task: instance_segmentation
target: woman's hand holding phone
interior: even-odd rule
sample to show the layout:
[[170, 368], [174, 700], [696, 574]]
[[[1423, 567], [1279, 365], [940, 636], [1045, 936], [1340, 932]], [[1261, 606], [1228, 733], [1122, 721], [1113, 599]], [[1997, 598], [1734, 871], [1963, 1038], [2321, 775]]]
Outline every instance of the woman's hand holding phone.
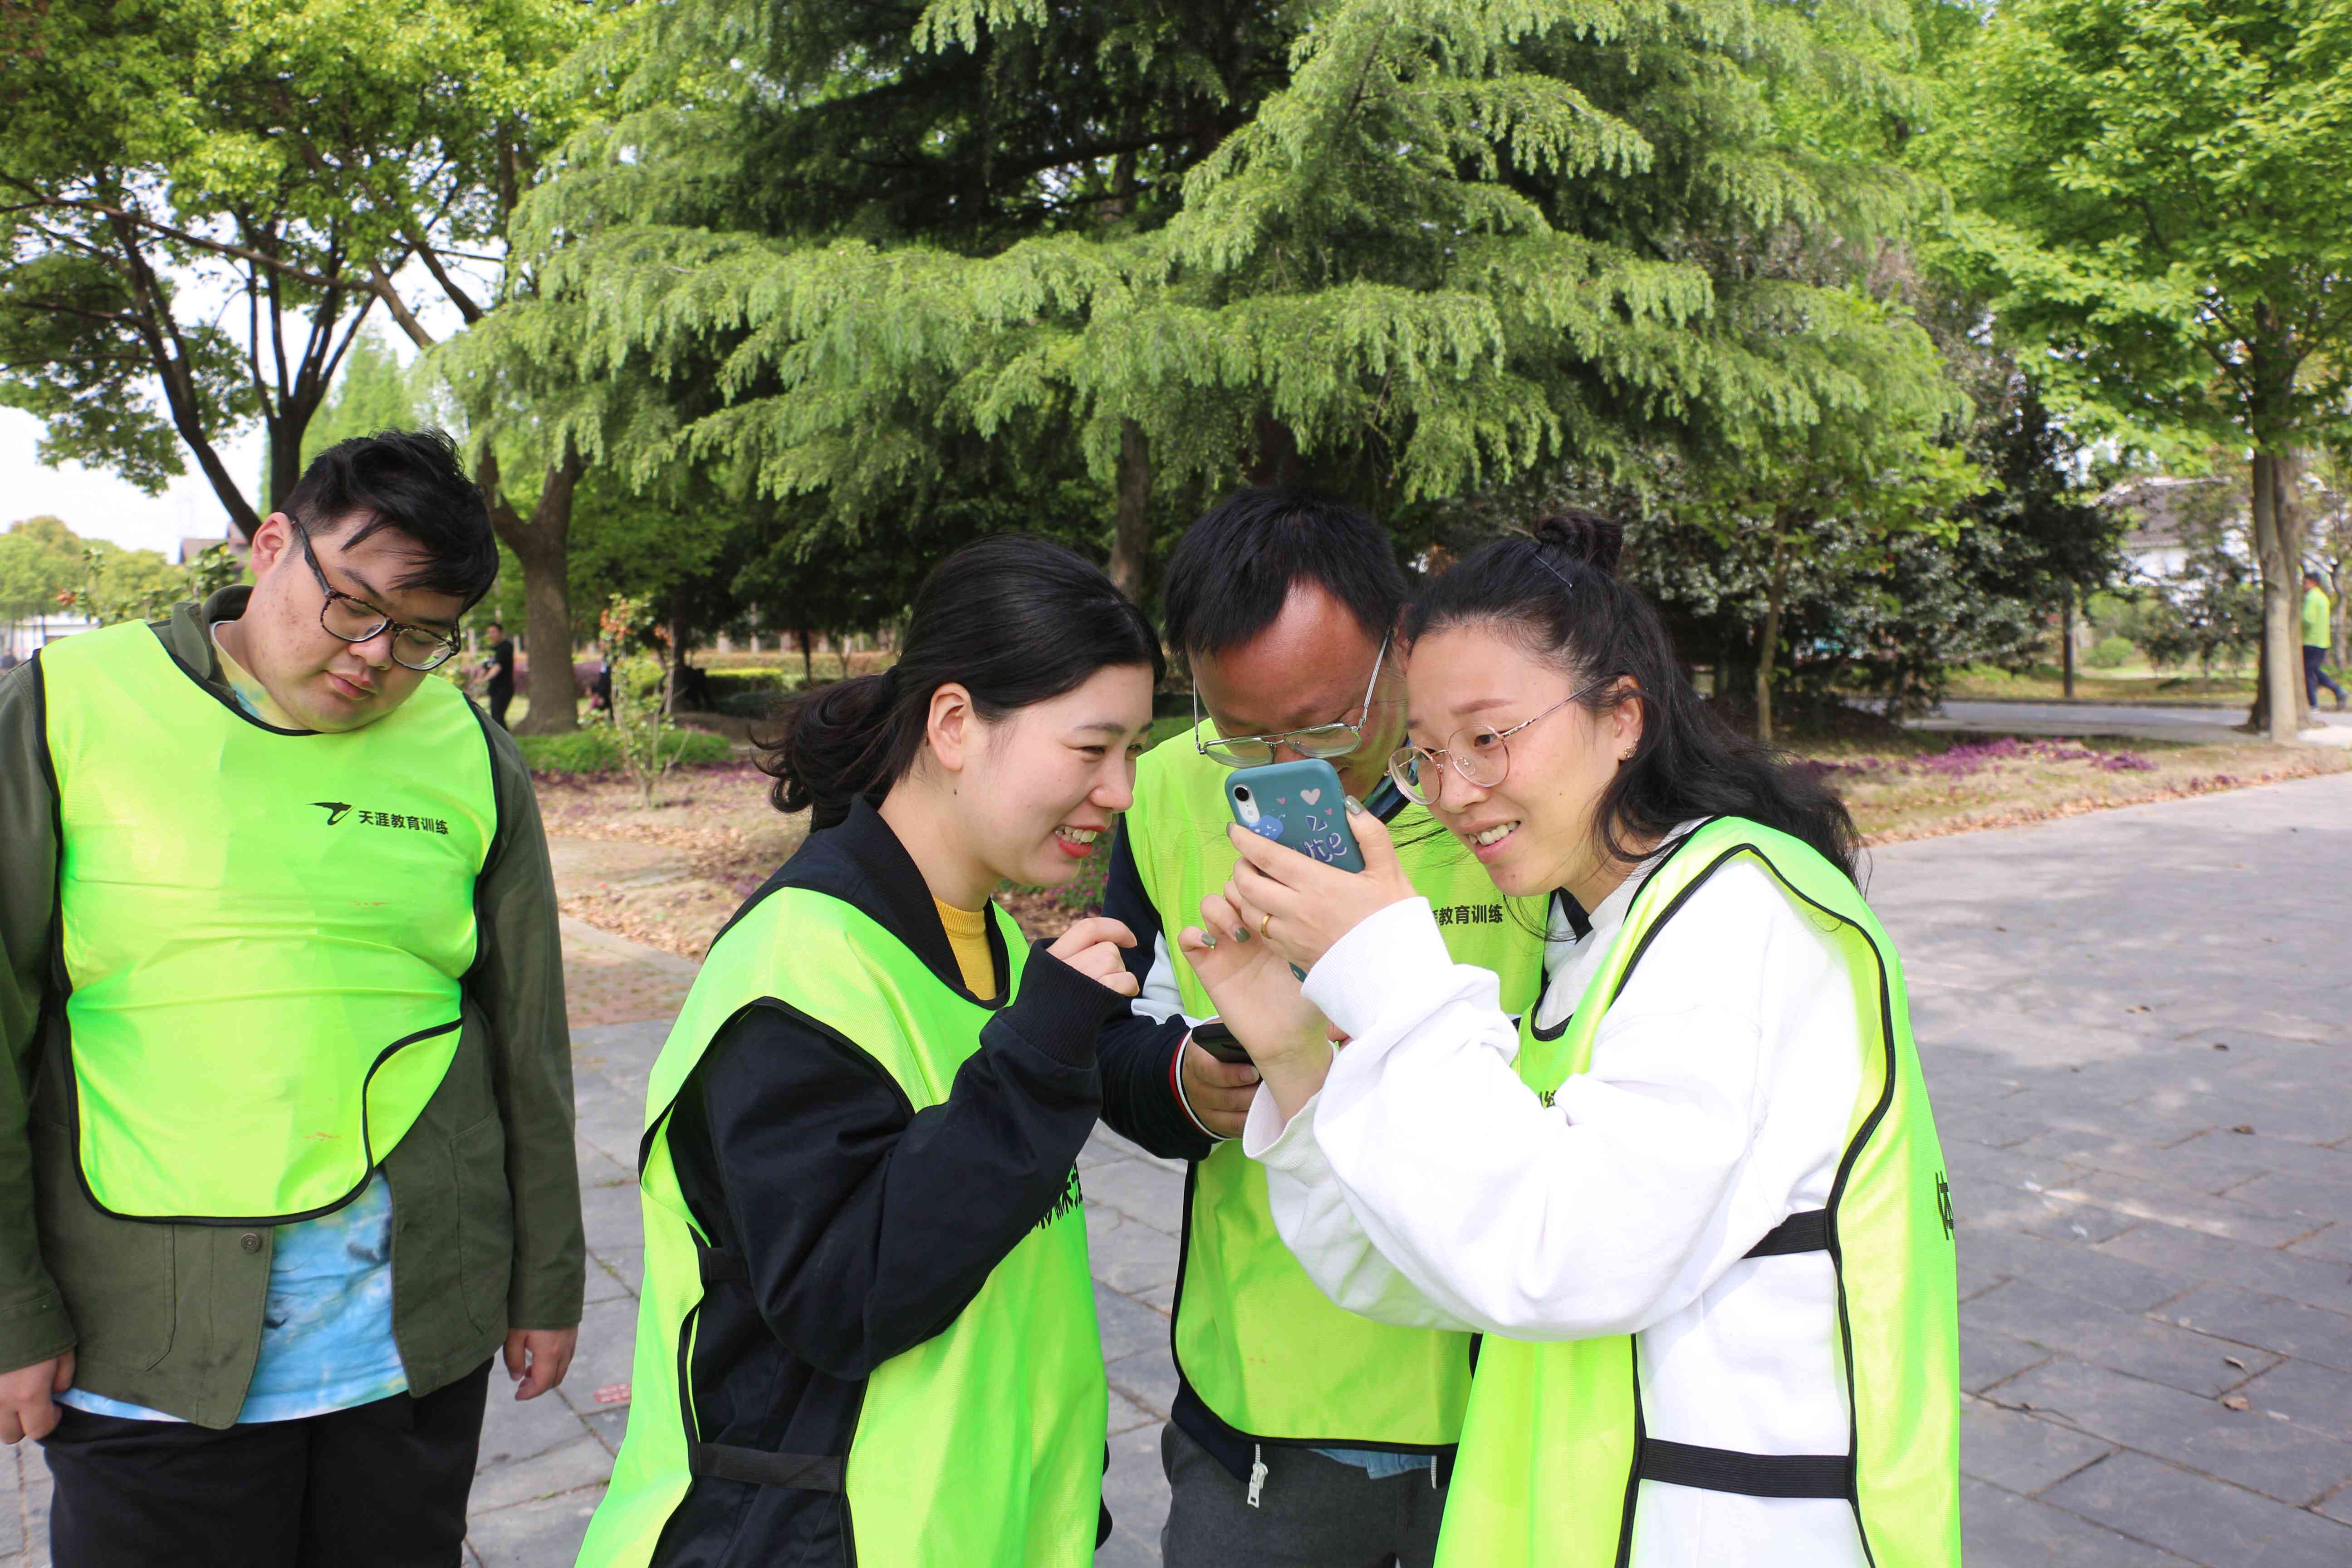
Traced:
[[1282, 960], [1307, 971], [1355, 926], [1387, 906], [1419, 896], [1399, 865], [1392, 839], [1379, 818], [1350, 799], [1348, 820], [1364, 863], [1362, 870], [1350, 873], [1234, 826], [1227, 833], [1242, 860], [1223, 890], [1223, 900], [1234, 910], [1253, 939], [1262, 936]]

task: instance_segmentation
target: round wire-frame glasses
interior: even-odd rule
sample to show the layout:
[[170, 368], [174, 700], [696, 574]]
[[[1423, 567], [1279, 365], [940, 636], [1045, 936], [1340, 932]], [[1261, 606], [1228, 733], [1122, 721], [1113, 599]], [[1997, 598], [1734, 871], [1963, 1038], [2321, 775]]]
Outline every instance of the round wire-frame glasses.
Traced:
[[1454, 731], [1443, 749], [1406, 744], [1391, 753], [1387, 765], [1388, 775], [1410, 802], [1427, 807], [1442, 795], [1444, 769], [1449, 766], [1470, 784], [1489, 789], [1502, 783], [1509, 769], [1508, 738], [1565, 707], [1578, 703], [1609, 683], [1598, 682], [1574, 692], [1529, 719], [1500, 731], [1483, 725]]
[[1257, 766], [1272, 762], [1277, 749], [1286, 747], [1308, 758], [1333, 760], [1351, 753], [1362, 744], [1362, 725], [1370, 720], [1372, 700], [1391, 638], [1383, 637], [1356, 721], [1340, 721], [1291, 731], [1258, 735], [1202, 740], [1197, 683], [1192, 691], [1193, 736], [1197, 752], [1230, 768]]

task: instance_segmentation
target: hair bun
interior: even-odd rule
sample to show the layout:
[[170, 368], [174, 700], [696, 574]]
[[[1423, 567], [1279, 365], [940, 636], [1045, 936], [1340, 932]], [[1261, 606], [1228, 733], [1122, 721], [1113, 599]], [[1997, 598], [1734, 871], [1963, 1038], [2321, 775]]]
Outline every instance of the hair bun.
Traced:
[[1622, 527], [1619, 522], [1596, 512], [1579, 508], [1569, 508], [1545, 516], [1534, 524], [1529, 533], [1539, 549], [1556, 553], [1570, 563], [1590, 566], [1613, 575], [1622, 549]]

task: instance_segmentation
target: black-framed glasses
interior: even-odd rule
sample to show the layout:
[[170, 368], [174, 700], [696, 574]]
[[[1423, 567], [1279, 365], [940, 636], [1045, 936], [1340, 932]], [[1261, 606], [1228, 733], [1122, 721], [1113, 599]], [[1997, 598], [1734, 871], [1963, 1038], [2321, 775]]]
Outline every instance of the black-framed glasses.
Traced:
[[1356, 721], [1339, 721], [1297, 730], [1244, 737], [1202, 739], [1197, 684], [1192, 690], [1193, 736], [1197, 752], [1226, 766], [1235, 768], [1262, 765], [1273, 761], [1277, 748], [1287, 747], [1307, 757], [1328, 761], [1349, 754], [1362, 744], [1362, 726], [1370, 715], [1372, 699], [1391, 639], [1384, 636]]
[[1392, 752], [1388, 763], [1388, 774], [1409, 801], [1427, 807], [1442, 795], [1444, 768], [1449, 766], [1467, 782], [1479, 788], [1494, 788], [1507, 775], [1510, 762], [1507, 739], [1563, 708], [1579, 702], [1608, 683], [1601, 682], [1576, 691], [1528, 720], [1500, 731], [1488, 726], [1475, 726], [1454, 731], [1442, 749], [1407, 744]]
[[352, 645], [371, 641], [390, 627], [394, 631], [392, 646], [393, 658], [403, 667], [424, 672], [436, 668], [457, 652], [456, 636], [402, 623], [363, 601], [335, 589], [328, 580], [301, 524], [289, 519], [310, 567], [324, 595], [319, 619], [324, 631]]

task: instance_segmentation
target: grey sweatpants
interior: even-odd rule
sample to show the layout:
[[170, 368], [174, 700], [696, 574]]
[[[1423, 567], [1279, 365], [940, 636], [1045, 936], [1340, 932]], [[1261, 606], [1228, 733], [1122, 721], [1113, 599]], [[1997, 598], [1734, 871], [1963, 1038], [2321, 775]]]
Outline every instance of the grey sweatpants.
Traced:
[[1256, 1509], [1248, 1505], [1246, 1486], [1171, 1422], [1162, 1430], [1162, 1458], [1171, 1490], [1171, 1510], [1161, 1539], [1164, 1568], [1428, 1568], [1432, 1564], [1445, 1497], [1426, 1469], [1381, 1479], [1305, 1448], [1267, 1447], [1261, 1455], [1268, 1471]]

